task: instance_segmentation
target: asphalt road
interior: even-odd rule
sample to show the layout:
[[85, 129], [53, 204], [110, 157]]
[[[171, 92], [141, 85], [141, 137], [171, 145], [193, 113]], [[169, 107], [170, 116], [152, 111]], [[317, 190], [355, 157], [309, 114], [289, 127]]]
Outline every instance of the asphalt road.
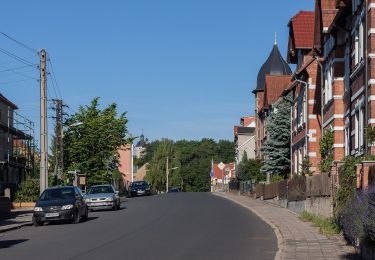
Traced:
[[77, 224], [51, 224], [40, 227], [26, 227], [0, 235], [0, 260], [32, 259], [167, 259], [273, 259], [277, 248], [276, 238], [271, 228], [248, 210], [223, 198], [207, 193], [174, 193], [170, 194], [148, 197], [132, 198], [123, 203], [121, 210], [113, 212], [109, 211], [93, 212], [89, 214], [89, 221]]

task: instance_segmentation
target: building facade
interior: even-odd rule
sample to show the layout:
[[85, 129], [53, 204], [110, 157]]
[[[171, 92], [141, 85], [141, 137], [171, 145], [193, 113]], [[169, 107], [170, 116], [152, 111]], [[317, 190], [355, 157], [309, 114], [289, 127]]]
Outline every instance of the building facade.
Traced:
[[19, 183], [26, 178], [27, 175], [34, 174], [34, 126], [32, 122], [18, 114], [16, 111], [18, 108], [15, 104], [0, 94], [0, 196], [3, 196], [5, 188], [10, 188], [13, 193], [16, 190]]
[[236, 164], [238, 165], [243, 159], [245, 152], [248, 159], [255, 159], [255, 140], [256, 122], [256, 118], [253, 116], [249, 116], [241, 118], [239, 126], [234, 126], [234, 139], [236, 150]]

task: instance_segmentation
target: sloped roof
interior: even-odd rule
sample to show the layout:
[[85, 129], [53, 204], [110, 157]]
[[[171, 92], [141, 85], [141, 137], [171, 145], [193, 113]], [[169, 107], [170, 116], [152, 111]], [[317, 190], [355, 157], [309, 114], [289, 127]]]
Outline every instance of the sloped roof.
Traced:
[[1, 94], [0, 95], [0, 102], [1, 102], [9, 106], [13, 109], [18, 109], [18, 108], [15, 104], [10, 101], [5, 97]]
[[311, 49], [313, 48], [314, 40], [314, 28], [315, 16], [315, 12], [311, 11], [300, 11], [294, 16], [290, 20], [288, 25], [293, 32], [294, 43], [294, 47], [298, 49]]
[[246, 116], [248, 117], [243, 117], [241, 118], [241, 122], [242, 126], [246, 127], [250, 127], [250, 126], [254, 121], [255, 123], [255, 118], [256, 120], [255, 116]]
[[280, 97], [283, 92], [289, 85], [291, 81], [291, 77], [290, 75], [278, 76], [270, 75], [266, 75], [266, 80], [264, 96], [264, 107], [266, 108], [273, 104]]
[[283, 58], [276, 43], [275, 43], [266, 61], [262, 66], [258, 73], [257, 80], [257, 84], [256, 89], [252, 92], [254, 93], [264, 90], [265, 80], [266, 75], [291, 75], [292, 73], [291, 69], [287, 63]]

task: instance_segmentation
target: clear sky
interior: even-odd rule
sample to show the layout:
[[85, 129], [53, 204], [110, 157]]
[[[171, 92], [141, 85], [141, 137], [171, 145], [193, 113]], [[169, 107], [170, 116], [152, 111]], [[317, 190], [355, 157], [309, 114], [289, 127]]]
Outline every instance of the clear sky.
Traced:
[[[87, 105], [93, 97], [101, 97], [101, 105], [117, 102], [120, 111], [128, 111], [128, 128], [133, 135], [139, 135], [144, 128], [145, 136], [152, 140], [165, 137], [176, 139], [199, 139], [204, 137], [233, 140], [233, 125], [238, 124], [240, 117], [254, 114], [254, 98], [251, 92], [255, 86], [258, 70], [267, 57], [273, 45], [275, 31], [281, 52], [285, 57], [288, 34], [287, 24], [290, 18], [300, 10], [313, 10], [314, 0], [270, 0], [266, 1], [240, 0], [175, 0], [61, 1], [13, 1], [3, 1], [0, 11], [1, 31], [36, 49], [45, 48], [50, 55], [60, 91], [53, 88], [52, 77], [48, 78], [49, 98], [61, 97], [70, 107], [69, 113], [76, 111], [79, 105]], [[20, 62], [0, 52], [0, 92], [19, 106], [19, 112], [35, 122], [37, 137], [39, 133], [39, 85], [35, 78], [39, 78], [38, 71]], [[34, 63], [38, 63], [38, 57], [30, 51], [0, 35], [0, 48]]]

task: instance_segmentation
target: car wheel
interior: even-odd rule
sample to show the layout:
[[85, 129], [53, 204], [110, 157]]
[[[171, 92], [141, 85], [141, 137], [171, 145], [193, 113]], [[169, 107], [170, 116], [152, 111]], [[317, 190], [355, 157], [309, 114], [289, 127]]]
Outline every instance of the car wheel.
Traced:
[[114, 206], [113, 204], [112, 210], [114, 210], [114, 211], [118, 209], [117, 201]]
[[76, 224], [80, 222], [80, 217], [77, 209], [76, 208], [73, 214], [73, 218], [71, 222], [72, 224]]
[[118, 211], [121, 207], [121, 202], [119, 201], [117, 205], [117, 206]]
[[33, 226], [38, 227], [38, 226], [42, 226], [44, 223], [45, 222], [39, 221], [37, 221], [34, 216], [32, 219]]
[[86, 206], [85, 213], [82, 218], [82, 220], [87, 221], [88, 217], [88, 209]]

